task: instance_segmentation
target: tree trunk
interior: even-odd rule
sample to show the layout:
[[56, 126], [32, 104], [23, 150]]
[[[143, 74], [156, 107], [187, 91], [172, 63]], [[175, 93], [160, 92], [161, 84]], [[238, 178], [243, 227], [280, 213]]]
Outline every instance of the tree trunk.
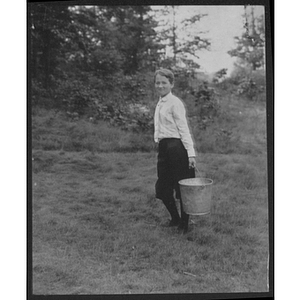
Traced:
[[176, 61], [177, 59], [176, 55], [177, 53], [176, 36], [176, 27], [175, 12], [175, 8], [176, 7], [172, 6], [173, 13], [173, 17], [172, 34], [172, 40], [173, 54], [174, 54], [173, 58], [174, 66], [176, 65]]
[[34, 39], [33, 35], [31, 35], [31, 39], [30, 43], [31, 49], [30, 53], [31, 55], [30, 59], [31, 65], [31, 77], [32, 79], [36, 79], [37, 75], [37, 51], [36, 46], [37, 46], [35, 42], [34, 43]]
[[50, 36], [50, 31], [49, 33], [48, 30], [44, 32], [43, 39], [43, 51], [42, 60], [42, 64], [44, 67], [44, 86], [47, 91], [49, 87], [50, 65], [50, 40], [49, 42]]

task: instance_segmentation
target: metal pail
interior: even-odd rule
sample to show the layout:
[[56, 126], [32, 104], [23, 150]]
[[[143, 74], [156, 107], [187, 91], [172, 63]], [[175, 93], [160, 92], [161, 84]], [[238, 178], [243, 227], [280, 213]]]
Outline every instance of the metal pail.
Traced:
[[212, 188], [213, 180], [206, 178], [190, 178], [188, 179], [184, 179], [179, 181], [181, 196], [183, 204], [184, 211], [188, 214], [193, 215], [202, 215], [210, 213], [211, 205], [211, 200]]

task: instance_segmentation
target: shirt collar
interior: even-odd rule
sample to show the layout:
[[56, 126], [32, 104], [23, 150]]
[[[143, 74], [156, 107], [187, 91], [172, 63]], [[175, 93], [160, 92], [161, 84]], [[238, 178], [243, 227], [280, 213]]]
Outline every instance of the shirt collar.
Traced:
[[169, 92], [166, 96], [162, 97], [160, 97], [160, 101], [162, 102], [166, 102], [170, 97], [171, 95], [172, 97], [172, 92]]

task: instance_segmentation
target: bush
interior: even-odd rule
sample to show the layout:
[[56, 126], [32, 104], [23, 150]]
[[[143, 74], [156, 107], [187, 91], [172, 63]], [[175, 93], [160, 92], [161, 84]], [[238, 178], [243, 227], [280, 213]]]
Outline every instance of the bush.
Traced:
[[208, 87], [208, 82], [206, 81], [202, 81], [197, 88], [190, 88], [190, 94], [194, 96], [195, 100], [195, 105], [197, 113], [198, 124], [201, 129], [206, 129], [206, 128], [214, 119], [218, 114], [219, 110], [219, 107], [215, 91], [213, 88]]
[[213, 79], [212, 78], [213, 83], [217, 84], [222, 82], [225, 78], [226, 74], [227, 76], [227, 71], [228, 69], [226, 68], [224, 68], [220, 70], [215, 73]]
[[260, 101], [265, 98], [265, 88], [266, 84], [265, 71], [263, 70], [256, 70], [254, 71], [250, 68], [236, 67], [232, 73], [230, 77], [223, 82], [223, 86], [226, 86], [227, 90], [230, 89], [234, 93], [239, 96], [243, 96], [247, 99], [253, 101]]
[[93, 88], [90, 84], [86, 84], [79, 79], [74, 79], [60, 80], [60, 79], [56, 81], [56, 87], [54, 91], [53, 90], [54, 95], [54, 99], [58, 102], [58, 105], [62, 106], [68, 111], [72, 113], [77, 113], [81, 115], [85, 114], [89, 107], [93, 106], [94, 101], [100, 97], [98, 89]]
[[30, 89], [29, 89], [31, 97], [31, 103], [34, 107], [38, 105], [38, 106], [48, 108], [55, 108], [56, 106], [54, 102], [52, 101], [50, 92], [44, 88], [42, 83], [39, 81], [35, 79], [32, 79]]
[[138, 101], [146, 95], [147, 85], [148, 87], [147, 81], [145, 77], [143, 74], [137, 73], [138, 74], [124, 76], [122, 80], [122, 91], [124, 94], [124, 100], [134, 102]]
[[257, 86], [256, 84], [251, 77], [246, 77], [242, 79], [238, 86], [237, 93], [239, 95], [245, 95], [247, 99], [252, 100], [253, 100], [256, 95], [257, 95], [259, 91]]
[[151, 132], [153, 129], [153, 117], [146, 105], [130, 104], [126, 104], [112, 103], [112, 102], [108, 104], [97, 104], [98, 118], [109, 122], [112, 126], [117, 126], [127, 131], [140, 132]]

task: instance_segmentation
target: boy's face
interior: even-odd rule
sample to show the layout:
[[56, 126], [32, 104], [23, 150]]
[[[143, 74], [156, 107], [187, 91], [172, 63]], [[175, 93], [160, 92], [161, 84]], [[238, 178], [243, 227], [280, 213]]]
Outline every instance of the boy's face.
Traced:
[[168, 78], [159, 74], [157, 74], [155, 80], [155, 88], [159, 95], [162, 97], [166, 96], [171, 90], [173, 88], [174, 84], [171, 84]]

